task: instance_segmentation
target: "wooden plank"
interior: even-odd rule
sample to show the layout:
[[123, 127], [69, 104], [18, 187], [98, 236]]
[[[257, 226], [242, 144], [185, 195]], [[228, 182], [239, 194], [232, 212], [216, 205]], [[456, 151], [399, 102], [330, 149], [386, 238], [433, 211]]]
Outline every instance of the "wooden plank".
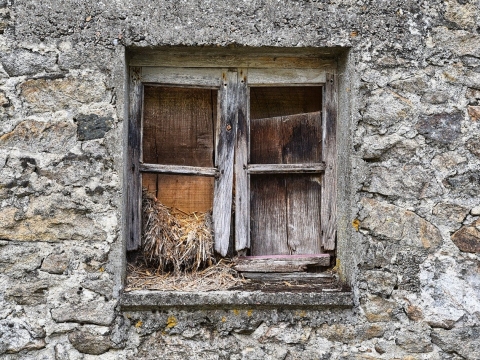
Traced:
[[288, 237], [287, 228], [287, 216], [286, 211], [287, 197], [284, 176], [279, 176], [256, 175], [250, 177], [250, 207], [251, 217], [250, 221], [251, 237], [251, 255], [288, 255], [292, 253], [287, 242]]
[[223, 85], [219, 95], [220, 97], [220, 119], [217, 129], [216, 164], [220, 174], [215, 183], [213, 210], [215, 249], [221, 256], [225, 256], [229, 249], [232, 206], [233, 186], [234, 158], [234, 150], [236, 141], [237, 123], [237, 71], [227, 71], [222, 74], [223, 80]]
[[252, 164], [276, 164], [321, 163], [321, 112], [310, 113], [294, 115], [251, 120], [251, 135], [250, 160]]
[[242, 272], [242, 276], [247, 279], [267, 281], [315, 281], [315, 284], [322, 283], [328, 284], [336, 282], [336, 278], [330, 274], [320, 273], [297, 272], [275, 273], [251, 272]]
[[249, 142], [248, 121], [248, 98], [247, 73], [246, 69], [239, 69], [238, 96], [238, 114], [237, 137], [235, 152], [235, 251], [241, 251], [250, 247], [249, 216], [249, 176], [246, 170], [248, 162], [248, 146]]
[[250, 117], [252, 120], [310, 113], [322, 111], [322, 86], [289, 86], [255, 87], [250, 87]]
[[136, 250], [141, 246], [141, 190], [139, 165], [141, 146], [141, 126], [143, 93], [143, 86], [141, 82], [141, 68], [135, 67], [130, 67], [129, 98], [129, 107], [127, 135], [127, 151], [125, 173], [126, 199], [125, 204], [126, 246], [127, 251]]
[[216, 115], [217, 99], [217, 90], [175, 87], [159, 87], [145, 86], [144, 93], [143, 140], [143, 162], [155, 164], [209, 167], [213, 167], [214, 145], [214, 123]]
[[316, 164], [252, 164], [247, 166], [247, 172], [250, 174], [283, 174], [306, 173], [323, 173], [325, 169], [325, 163], [318, 163]]
[[324, 93], [324, 102], [323, 131], [322, 144], [323, 150], [322, 155], [322, 159], [327, 165], [323, 178], [322, 183], [321, 219], [322, 239], [323, 246], [325, 250], [332, 250], [335, 248], [336, 234], [336, 212], [337, 172], [336, 124], [337, 120], [337, 81], [334, 74], [328, 73]]
[[249, 69], [249, 84], [252, 86], [258, 86], [287, 85], [291, 86], [295, 84], [316, 84], [325, 83], [326, 79], [325, 71], [323, 71], [317, 67], [318, 68], [304, 69], [295, 69], [291, 68], [287, 69], [262, 68], [253, 68]]
[[183, 68], [199, 67], [202, 68], [206, 67], [243, 68], [251, 67], [260, 68], [272, 68], [276, 69], [289, 68], [296, 68], [327, 69], [334, 68], [336, 64], [334, 60], [328, 59], [322, 59], [318, 50], [304, 52], [297, 48], [289, 53], [283, 49], [280, 51], [260, 49], [258, 52], [253, 49], [246, 51], [236, 51], [236, 49], [208, 49], [202, 48], [201, 51], [195, 51], [190, 48], [184, 49], [172, 49], [170, 48], [166, 50], [162, 49], [156, 50], [138, 50], [132, 53], [129, 60], [130, 66], [157, 66], [178, 68], [180, 63]]
[[308, 267], [323, 266], [330, 266], [330, 256], [327, 254], [321, 254], [321, 256], [297, 257], [291, 257], [263, 258], [255, 257], [237, 258], [235, 261], [234, 269], [243, 272], [261, 272], [265, 273], [276, 272], [298, 272], [307, 270]]
[[150, 164], [140, 164], [140, 171], [143, 172], [155, 173], [170, 174], [194, 175], [209, 176], [218, 176], [219, 173], [217, 169], [213, 167], [204, 167], [188, 166], [172, 165]]
[[[143, 182], [142, 187], [148, 188], [149, 192], [155, 196], [159, 202], [168, 207], [174, 208], [188, 214], [196, 212], [203, 213], [211, 211], [213, 202], [214, 177], [210, 177], [186, 175], [175, 175], [155, 174], [143, 173], [142, 178]], [[156, 175], [156, 183], [146, 183], [147, 176]]]
[[286, 180], [287, 204], [286, 210], [287, 214], [287, 244], [294, 254], [313, 254], [322, 252], [321, 229], [320, 219], [321, 187], [321, 178], [317, 176], [301, 175], [297, 176], [288, 176]]
[[160, 67], [154, 66], [156, 67], [142, 67], [142, 80], [144, 83], [177, 85], [218, 88], [221, 86], [221, 80], [222, 68], [182, 68]]

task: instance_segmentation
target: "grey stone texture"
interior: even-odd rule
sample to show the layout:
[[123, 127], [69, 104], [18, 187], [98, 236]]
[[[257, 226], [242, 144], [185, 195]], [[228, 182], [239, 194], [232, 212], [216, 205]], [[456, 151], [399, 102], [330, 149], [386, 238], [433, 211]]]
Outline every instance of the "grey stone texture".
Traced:
[[[336, 359], [480, 359], [480, 260], [479, 256], [480, 134], [480, 4], [475, 0], [312, 1], [120, 0], [112, 2], [60, 0], [28, 1], [0, 0], [0, 358], [10, 359]], [[126, 71], [129, 56], [140, 48], [173, 47], [216, 47], [224, 49], [258, 47], [321, 48], [336, 55], [339, 66], [339, 140], [338, 265], [342, 279], [352, 288], [343, 307], [335, 306], [335, 294], [323, 297], [331, 302], [308, 302], [305, 295], [297, 295], [303, 303], [289, 304], [287, 296], [277, 295], [278, 302], [268, 305], [268, 295], [254, 295], [263, 302], [261, 307], [249, 300], [236, 304], [228, 294], [213, 307], [177, 306], [178, 294], [163, 308], [161, 300], [169, 295], [121, 297], [125, 264], [122, 204], [125, 128]], [[195, 293], [184, 298], [185, 302], [214, 301]]]

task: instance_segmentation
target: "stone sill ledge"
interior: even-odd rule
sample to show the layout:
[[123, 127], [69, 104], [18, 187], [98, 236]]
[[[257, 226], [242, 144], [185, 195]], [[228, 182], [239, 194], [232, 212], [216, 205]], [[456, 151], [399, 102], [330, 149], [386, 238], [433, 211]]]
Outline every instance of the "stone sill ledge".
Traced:
[[120, 304], [122, 310], [147, 310], [167, 308], [192, 308], [203, 309], [214, 308], [251, 307], [251, 306], [269, 308], [311, 308], [334, 307], [347, 307], [352, 308], [354, 305], [352, 292], [284, 292], [240, 291], [233, 290], [229, 291], [191, 292], [163, 291], [139, 290], [137, 291], [126, 292], [121, 295]]

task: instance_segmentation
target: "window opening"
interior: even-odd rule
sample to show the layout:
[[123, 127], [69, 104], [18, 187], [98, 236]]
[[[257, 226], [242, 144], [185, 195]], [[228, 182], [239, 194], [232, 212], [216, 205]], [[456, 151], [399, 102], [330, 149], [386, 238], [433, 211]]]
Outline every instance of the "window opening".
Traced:
[[[137, 250], [141, 244], [142, 193], [168, 207], [187, 215], [209, 217], [216, 258], [238, 256], [236, 270], [250, 274], [250, 278], [262, 278], [261, 273], [276, 273], [265, 277], [282, 278], [281, 273], [297, 273], [309, 280], [318, 276], [305, 276], [305, 271], [317, 271], [328, 267], [335, 248], [336, 151], [335, 138], [336, 99], [334, 75], [314, 69], [301, 70], [230, 68], [183, 69], [173, 68], [132, 67], [128, 142], [126, 216], [127, 222], [127, 250]], [[177, 266], [174, 256], [170, 268]], [[208, 254], [208, 262], [214, 258]]]

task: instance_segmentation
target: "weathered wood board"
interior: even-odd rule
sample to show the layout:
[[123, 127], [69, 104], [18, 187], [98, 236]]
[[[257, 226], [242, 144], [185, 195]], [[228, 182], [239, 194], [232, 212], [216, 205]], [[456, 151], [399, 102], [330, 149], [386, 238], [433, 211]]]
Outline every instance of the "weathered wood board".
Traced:
[[251, 218], [250, 224], [252, 240], [251, 255], [281, 255], [322, 253], [320, 227], [321, 175], [301, 175], [251, 175], [251, 202], [250, 206]]
[[276, 272], [274, 273], [283, 272], [301, 272], [307, 270], [308, 267], [315, 266], [330, 266], [330, 256], [327, 254], [316, 254], [318, 255], [302, 256], [294, 256], [282, 257], [278, 256], [264, 257], [262, 256], [240, 257], [234, 260], [234, 269], [241, 272], [260, 272], [267, 273]]

